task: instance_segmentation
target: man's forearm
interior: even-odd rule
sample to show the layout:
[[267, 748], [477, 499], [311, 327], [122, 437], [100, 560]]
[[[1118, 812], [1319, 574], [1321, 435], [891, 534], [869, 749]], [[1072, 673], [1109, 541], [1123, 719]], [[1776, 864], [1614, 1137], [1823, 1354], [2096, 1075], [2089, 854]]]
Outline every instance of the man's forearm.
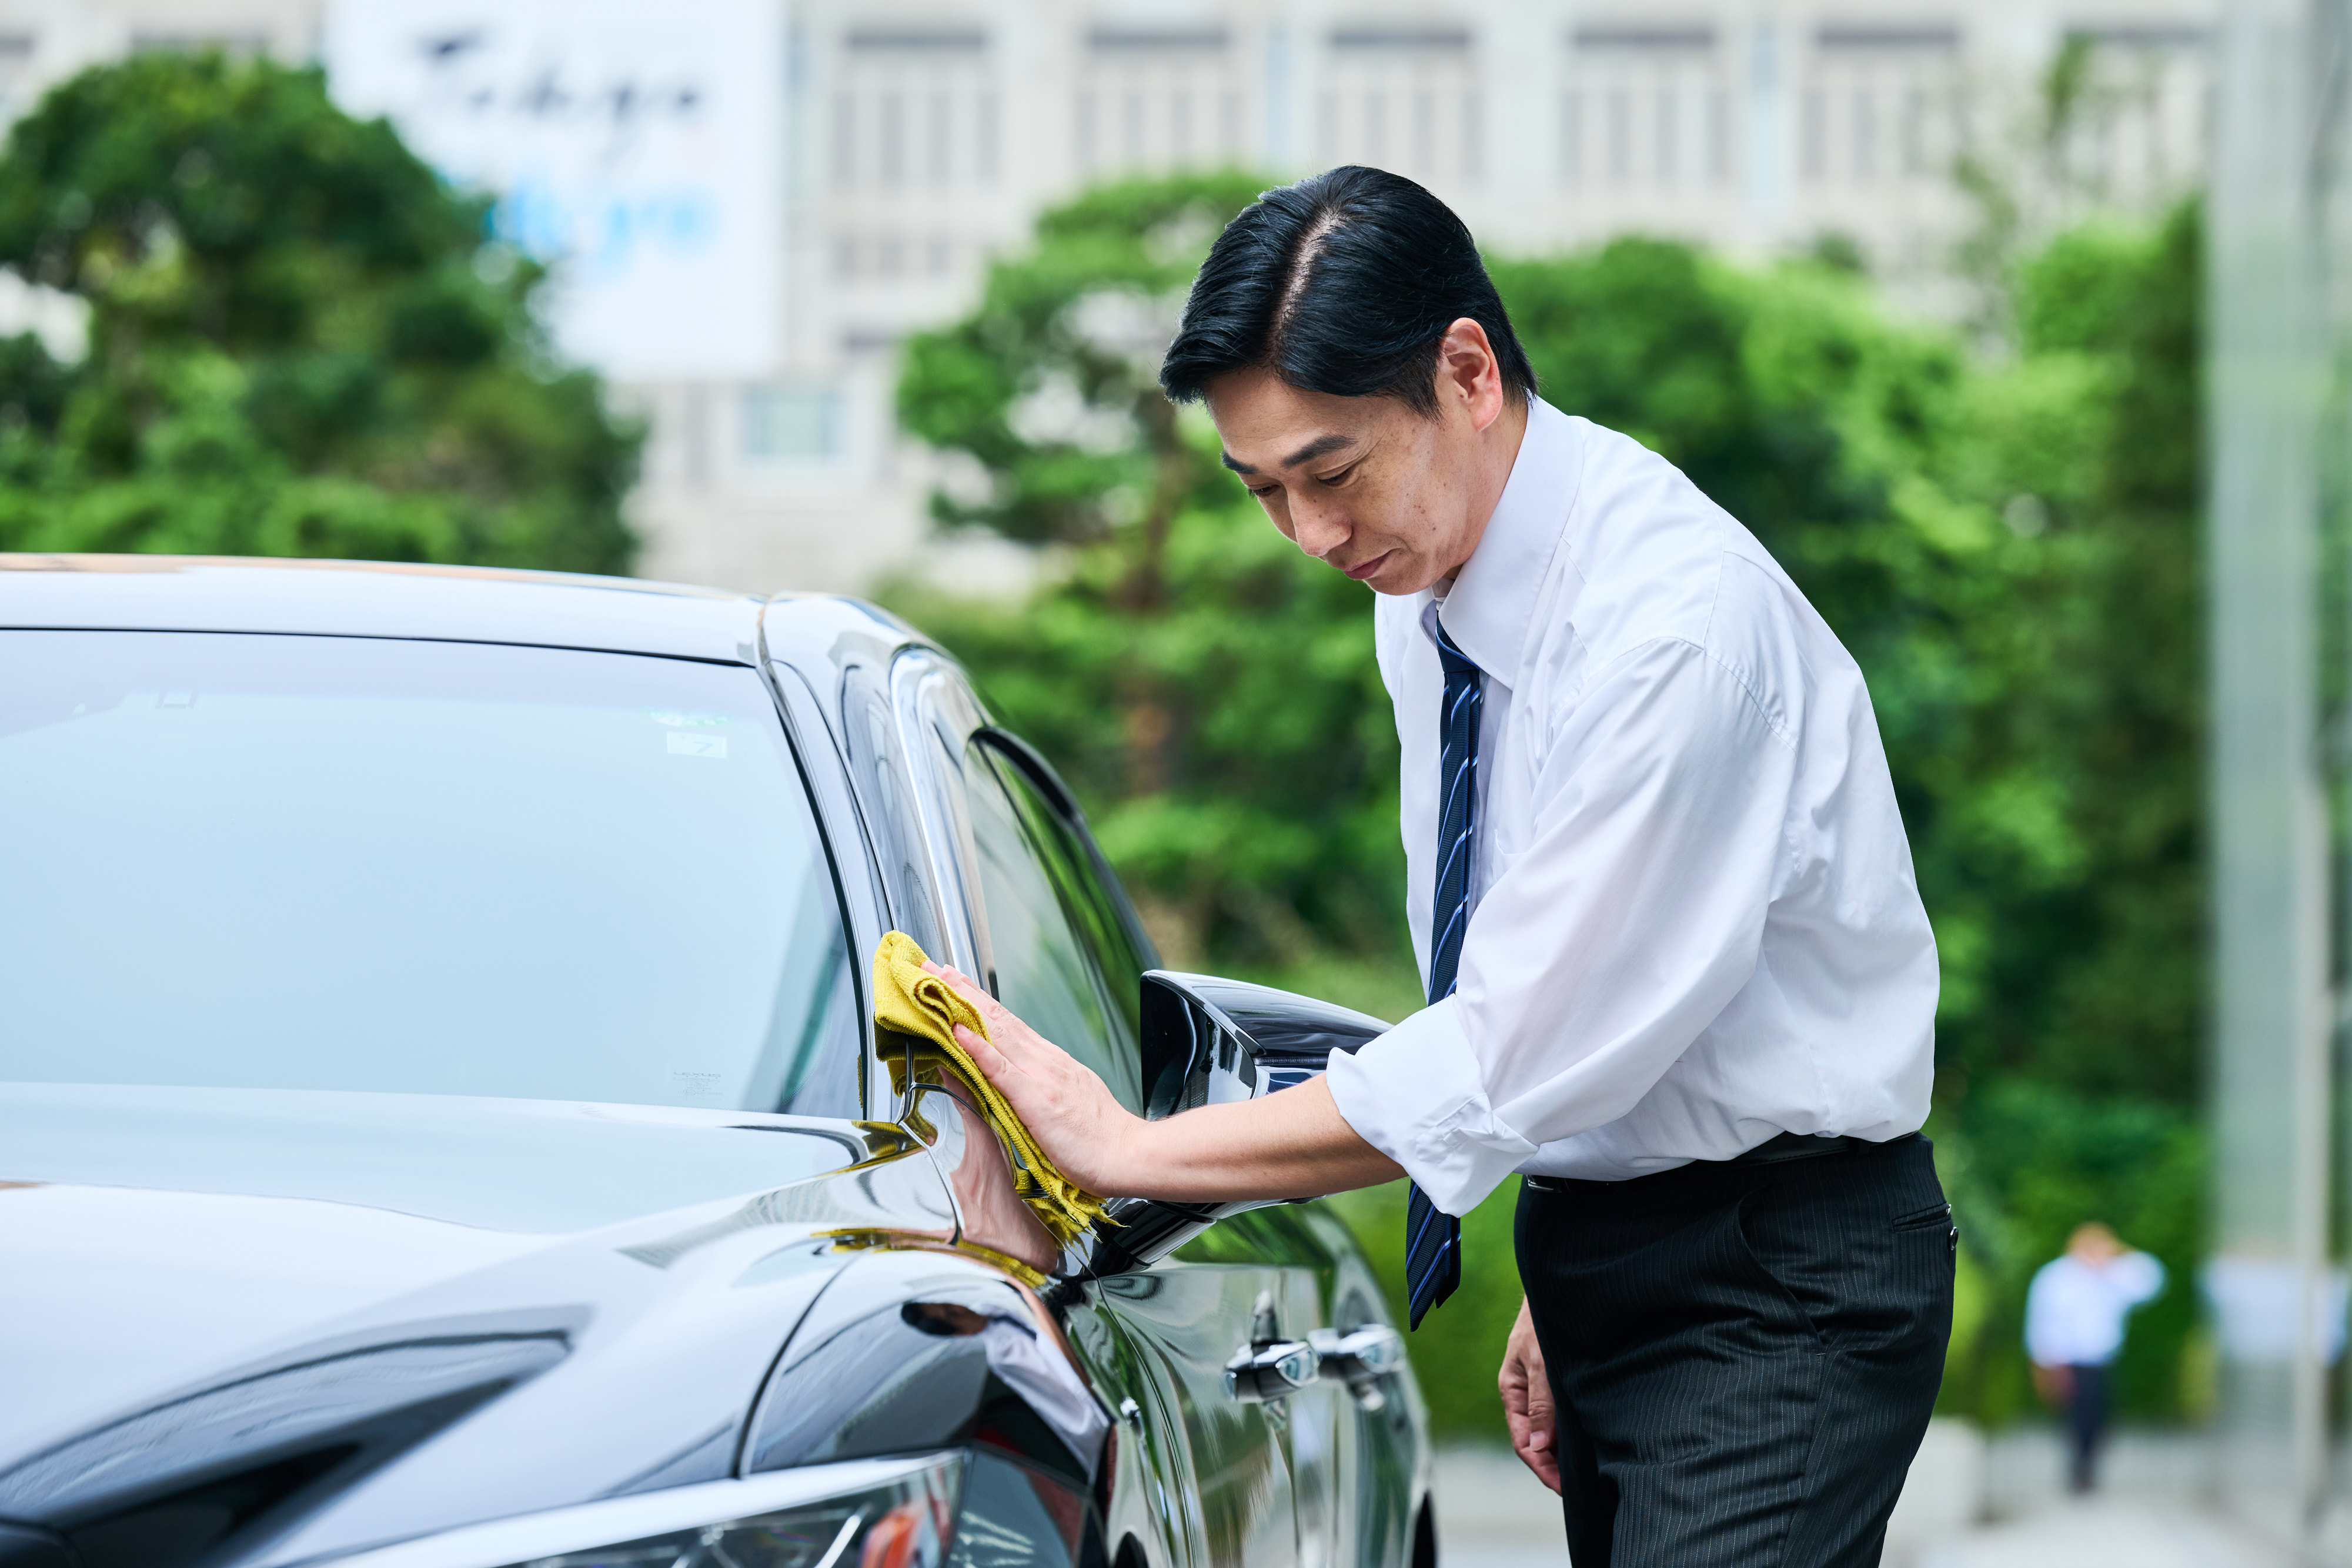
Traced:
[[1259, 1100], [1201, 1107], [1155, 1123], [1135, 1123], [1110, 1163], [1108, 1192], [1192, 1203], [1312, 1197], [1383, 1183], [1403, 1176], [1402, 1167], [1359, 1135], [1339, 1113], [1325, 1081], [1319, 1077]]

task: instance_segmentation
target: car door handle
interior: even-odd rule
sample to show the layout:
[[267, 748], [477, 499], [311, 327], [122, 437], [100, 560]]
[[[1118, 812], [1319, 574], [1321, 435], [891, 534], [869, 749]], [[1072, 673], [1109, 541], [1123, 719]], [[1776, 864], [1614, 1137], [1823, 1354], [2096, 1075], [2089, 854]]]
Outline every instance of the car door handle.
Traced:
[[1316, 1381], [1320, 1364], [1313, 1345], [1300, 1342], [1279, 1342], [1240, 1348], [1223, 1368], [1224, 1389], [1229, 1396], [1242, 1403], [1265, 1403], [1279, 1400]]
[[1358, 1385], [1396, 1371], [1406, 1360], [1402, 1336], [1390, 1325], [1375, 1323], [1344, 1334], [1333, 1330], [1314, 1330], [1309, 1334], [1309, 1343], [1317, 1354], [1321, 1376]]
[[1405, 1349], [1402, 1336], [1390, 1325], [1376, 1323], [1363, 1326], [1344, 1334], [1333, 1329], [1311, 1330], [1308, 1343], [1317, 1354], [1318, 1375], [1327, 1380], [1345, 1383], [1365, 1407], [1377, 1410], [1385, 1402], [1381, 1381], [1404, 1365]]

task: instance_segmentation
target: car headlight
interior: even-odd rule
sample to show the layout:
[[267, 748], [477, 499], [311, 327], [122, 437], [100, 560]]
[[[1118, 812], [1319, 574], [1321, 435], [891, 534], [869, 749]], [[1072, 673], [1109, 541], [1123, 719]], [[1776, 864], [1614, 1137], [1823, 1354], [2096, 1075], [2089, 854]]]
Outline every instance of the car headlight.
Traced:
[[335, 1568], [943, 1568], [973, 1456], [959, 1452], [912, 1459], [858, 1460], [659, 1491], [476, 1525], [336, 1560]]

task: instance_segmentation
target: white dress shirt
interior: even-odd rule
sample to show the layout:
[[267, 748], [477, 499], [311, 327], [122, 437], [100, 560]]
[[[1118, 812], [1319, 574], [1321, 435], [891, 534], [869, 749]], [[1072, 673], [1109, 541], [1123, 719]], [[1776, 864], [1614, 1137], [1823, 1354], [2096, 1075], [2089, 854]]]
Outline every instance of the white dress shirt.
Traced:
[[1359, 1134], [1397, 1161], [1445, 1212], [1465, 1215], [1512, 1172], [1615, 1180], [1738, 1155], [1783, 1131], [1885, 1140], [1918, 1129], [1928, 1109], [1938, 965], [1862, 672], [1758, 540], [1672, 465], [1633, 441], [1537, 402], [1505, 491], [1475, 550], [1447, 591], [1378, 601], [1376, 648], [1400, 728], [1408, 921], [1425, 981], [1429, 965], [1443, 683], [1433, 619], [1485, 673], [1472, 902], [1455, 992], [1352, 1054], [1333, 1053], [1328, 1079], [1340, 1111]]
[[2026, 1304], [2025, 1340], [2031, 1360], [2041, 1365], [2106, 1364], [2120, 1350], [2129, 1310], [2155, 1297], [2166, 1278], [2161, 1263], [2146, 1253], [2134, 1251], [2122, 1254], [2102, 1267], [2065, 1254], [2040, 1268], [2031, 1283]]

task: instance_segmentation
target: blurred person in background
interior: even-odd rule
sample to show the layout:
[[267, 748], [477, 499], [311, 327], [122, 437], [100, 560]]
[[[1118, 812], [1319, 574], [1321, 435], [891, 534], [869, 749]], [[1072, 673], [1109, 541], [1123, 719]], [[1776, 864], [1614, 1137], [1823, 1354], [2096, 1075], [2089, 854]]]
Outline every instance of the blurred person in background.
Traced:
[[2166, 1275], [2160, 1262], [2147, 1253], [2127, 1249], [2106, 1223], [2090, 1220], [2075, 1228], [2063, 1254], [2036, 1271], [2026, 1300], [2025, 1339], [2037, 1393], [2066, 1416], [2071, 1450], [2069, 1490], [2082, 1495], [2095, 1487], [2096, 1460], [2110, 1411], [2110, 1368], [2122, 1344], [2127, 1314], [2159, 1293]]
[[1407, 916], [1430, 1004], [1314, 1079], [1261, 1098], [1146, 1121], [1125, 1110], [1098, 1078], [961, 975], [940, 969], [989, 1025], [958, 1037], [1066, 1173], [1094, 1192], [1198, 1203], [1316, 1196], [1409, 1176], [1405, 1270], [1414, 1327], [1460, 1282], [1460, 1217], [1517, 1172], [1517, 1258], [1526, 1293], [1497, 1382], [1517, 1454], [1561, 1499], [1574, 1568], [1673, 1568], [1706, 1562], [1858, 1568], [1879, 1562], [1886, 1521], [1932, 1411], [1949, 1333], [1955, 1235], [1926, 1139], [1938, 967], [1866, 685], [1831, 629], [1752, 534], [1655, 452], [1545, 402], [1470, 233], [1429, 191], [1393, 173], [1349, 166], [1264, 193], [1224, 229], [1195, 280], [1160, 380], [1177, 402], [1206, 402], [1228, 466], [1297, 547], [1374, 592], [1373, 635], [1400, 740]]

